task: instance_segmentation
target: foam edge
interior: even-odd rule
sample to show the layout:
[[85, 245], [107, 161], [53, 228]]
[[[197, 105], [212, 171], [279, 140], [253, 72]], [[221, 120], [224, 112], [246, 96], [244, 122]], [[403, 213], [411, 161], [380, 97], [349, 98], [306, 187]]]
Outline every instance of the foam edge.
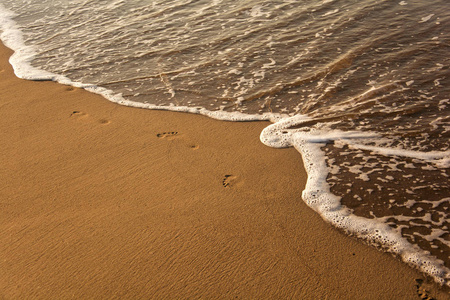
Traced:
[[389, 252], [400, 258], [406, 263], [434, 279], [438, 284], [450, 287], [450, 270], [444, 266], [443, 262], [430, 256], [427, 252], [412, 244], [386, 224], [374, 219], [368, 219], [353, 215], [349, 209], [341, 205], [339, 197], [331, 193], [330, 187], [326, 181], [328, 174], [325, 153], [321, 149], [328, 141], [339, 140], [350, 141], [364, 137], [372, 138], [378, 134], [367, 132], [344, 132], [336, 130], [321, 131], [312, 129], [308, 132], [303, 129], [288, 129], [311, 119], [306, 116], [299, 116], [284, 119], [265, 128], [260, 135], [261, 142], [270, 147], [278, 148], [293, 147], [301, 153], [305, 169], [308, 175], [306, 186], [302, 194], [303, 201], [318, 213], [326, 221], [350, 235], [356, 236], [367, 243], [377, 247], [381, 245], [384, 251]]

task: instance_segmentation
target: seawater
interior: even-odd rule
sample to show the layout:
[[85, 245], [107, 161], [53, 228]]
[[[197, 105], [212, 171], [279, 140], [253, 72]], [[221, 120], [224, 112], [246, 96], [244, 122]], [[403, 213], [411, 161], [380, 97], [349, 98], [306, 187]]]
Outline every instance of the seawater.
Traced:
[[302, 195], [303, 200], [327, 221], [350, 234], [394, 254], [432, 277], [439, 283], [450, 286], [450, 174], [449, 125], [450, 81], [450, 13], [447, 0], [417, 1], [349, 0], [261, 1], [118, 0], [60, 0], [3, 0], [0, 6], [1, 40], [16, 52], [10, 60], [18, 77], [33, 80], [52, 80], [84, 88], [123, 105], [199, 113], [218, 119], [234, 121], [269, 120], [273, 123], [261, 133], [261, 142], [274, 147], [295, 147], [302, 155], [308, 175], [307, 186]]

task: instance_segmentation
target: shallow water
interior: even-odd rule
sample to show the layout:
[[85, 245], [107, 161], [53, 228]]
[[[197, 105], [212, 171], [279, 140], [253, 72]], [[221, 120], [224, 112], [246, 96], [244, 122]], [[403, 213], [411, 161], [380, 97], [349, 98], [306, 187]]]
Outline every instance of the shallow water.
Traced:
[[12, 63], [18, 76], [31, 79], [52, 79], [67, 83], [82, 83], [86, 88], [103, 94], [112, 100], [127, 105], [188, 111], [228, 120], [267, 119], [279, 122], [262, 133], [261, 141], [275, 147], [294, 146], [302, 153], [310, 178], [302, 198], [328, 221], [345, 230], [398, 255], [444, 284], [450, 285], [450, 183], [449, 114], [450, 90], [450, 15], [446, 1], [315, 1], [219, 1], [149, 1], [49, 1], [5, 0], [1, 9], [2, 40], [17, 53]]

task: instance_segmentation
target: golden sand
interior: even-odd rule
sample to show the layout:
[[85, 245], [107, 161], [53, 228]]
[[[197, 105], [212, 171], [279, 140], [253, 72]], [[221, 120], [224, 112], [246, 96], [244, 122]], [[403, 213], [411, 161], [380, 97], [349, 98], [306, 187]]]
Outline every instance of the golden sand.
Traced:
[[[83, 90], [48, 82], [33, 82], [17, 79], [7, 61], [11, 51], [2, 46], [0, 52], [0, 284], [0, 299], [108, 299], [112, 298], [147, 299], [215, 298], [229, 299], [416, 299], [425, 294], [443, 299], [448, 296], [418, 273], [389, 255], [377, 251], [335, 230], [304, 204], [300, 197], [306, 178], [299, 154], [293, 149], [272, 149], [258, 142], [260, 131], [268, 124], [263, 122], [239, 123], [223, 122], [196, 115], [122, 107]], [[425, 280], [419, 285], [415, 279]]]

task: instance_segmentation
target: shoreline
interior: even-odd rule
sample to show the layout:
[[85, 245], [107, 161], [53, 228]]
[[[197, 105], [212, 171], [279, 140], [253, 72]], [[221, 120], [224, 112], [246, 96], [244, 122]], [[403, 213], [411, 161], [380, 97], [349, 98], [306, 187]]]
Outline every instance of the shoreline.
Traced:
[[412, 299], [427, 290], [428, 295], [438, 299], [449, 299], [443, 289], [389, 254], [379, 252], [341, 233], [327, 224], [300, 199], [306, 180], [300, 154], [294, 149], [274, 149], [260, 144], [259, 133], [269, 122], [225, 122], [185, 113], [146, 110], [120, 106], [87, 91], [51, 82], [32, 82], [15, 78], [7, 59], [13, 52], [0, 45], [0, 107], [2, 132], [0, 138], [3, 142], [1, 205], [0, 257], [3, 274], [0, 278], [0, 298], [10, 299], [25, 298], [45, 299], [86, 298], [257, 298]]

